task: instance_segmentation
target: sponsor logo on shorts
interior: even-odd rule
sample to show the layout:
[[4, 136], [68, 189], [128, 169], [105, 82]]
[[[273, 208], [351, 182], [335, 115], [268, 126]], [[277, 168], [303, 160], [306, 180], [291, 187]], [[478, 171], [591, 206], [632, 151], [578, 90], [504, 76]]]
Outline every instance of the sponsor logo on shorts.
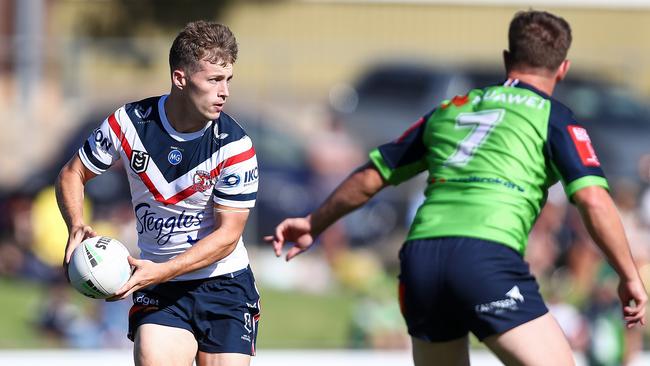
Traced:
[[251, 314], [249, 313], [244, 313], [244, 327], [248, 333], [251, 333], [253, 331], [252, 318]]
[[518, 286], [515, 285], [505, 294], [506, 298], [475, 306], [476, 313], [489, 313], [500, 314], [506, 311], [515, 311], [519, 309], [519, 304], [524, 302], [524, 298], [519, 289]]
[[148, 296], [145, 294], [137, 294], [139, 295], [135, 296], [133, 301], [134, 303], [135, 304], [147, 306], [151, 305], [155, 306], [159, 306], [159, 300]]

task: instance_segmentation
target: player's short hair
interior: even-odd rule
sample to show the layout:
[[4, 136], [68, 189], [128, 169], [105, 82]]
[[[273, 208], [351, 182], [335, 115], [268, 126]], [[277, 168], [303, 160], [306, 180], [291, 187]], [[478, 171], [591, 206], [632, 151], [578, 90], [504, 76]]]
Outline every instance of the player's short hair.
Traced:
[[197, 71], [199, 63], [202, 60], [223, 65], [234, 63], [237, 59], [238, 47], [236, 39], [231, 30], [225, 25], [214, 22], [210, 22], [199, 20], [187, 24], [176, 37], [170, 49], [169, 60], [171, 70], [182, 69], [190, 73]]
[[572, 39], [571, 28], [567, 21], [560, 17], [544, 11], [529, 10], [516, 13], [510, 24], [508, 36], [509, 40], [509, 56], [508, 61], [509, 67], [521, 67], [544, 68], [554, 72], [566, 58]]

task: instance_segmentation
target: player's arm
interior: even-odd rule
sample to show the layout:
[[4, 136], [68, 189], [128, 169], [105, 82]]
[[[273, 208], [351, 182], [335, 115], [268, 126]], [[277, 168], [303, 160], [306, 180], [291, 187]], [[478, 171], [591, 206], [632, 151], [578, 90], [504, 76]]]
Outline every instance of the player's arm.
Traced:
[[[608, 185], [586, 129], [573, 120], [573, 116], [561, 108], [549, 122], [549, 136], [546, 150], [555, 170], [563, 181], [567, 195], [578, 207], [586, 226], [595, 242], [601, 249], [619, 276], [619, 296], [623, 309], [623, 314], [628, 328], [638, 323], [645, 324], [645, 310], [647, 296], [631, 254], [629, 246], [616, 208], [607, 190]], [[634, 304], [629, 303], [634, 299]]]
[[294, 247], [290, 249], [286, 257], [287, 261], [308, 249], [313, 243], [316, 237], [340, 218], [360, 207], [386, 186], [387, 182], [372, 163], [369, 162], [353, 171], [315, 211], [306, 217], [286, 219], [276, 227], [275, 235], [264, 237], [265, 241], [273, 245], [276, 256], [281, 256], [283, 245], [287, 242], [295, 243]]
[[586, 226], [593, 239], [605, 255], [609, 262], [618, 274], [620, 278], [619, 289], [619, 296], [623, 305], [624, 320], [629, 328], [638, 323], [645, 324], [645, 308], [647, 301], [647, 295], [631, 253], [619, 215], [614, 203], [607, 191], [601, 187], [595, 186], [590, 186], [580, 189], [571, 197], [579, 209]]
[[112, 130], [109, 124], [109, 119], [113, 119], [116, 126], [120, 126], [115, 117], [119, 111], [102, 122], [98, 128], [93, 131], [75, 155], [61, 170], [55, 184], [57, 201], [61, 214], [65, 221], [68, 228], [69, 235], [64, 258], [64, 268], [69, 261], [71, 254], [82, 240], [97, 235], [83, 220], [84, 189], [86, 182], [107, 170], [113, 163], [119, 159], [119, 151], [121, 147], [119, 139]]
[[226, 257], [235, 249], [243, 232], [250, 210], [246, 208], [233, 208], [215, 204], [215, 229], [212, 233], [198, 241], [191, 247], [181, 254], [168, 261], [161, 263], [157, 263], [147, 260], [139, 260], [132, 257], [127, 258], [134, 269], [133, 273], [128, 282], [109, 300], [119, 300], [124, 299], [134, 292], [144, 287], [155, 284], [168, 281], [179, 276], [202, 268], [212, 264]]
[[61, 170], [55, 183], [55, 189], [58, 206], [62, 216], [68, 228], [69, 236], [65, 251], [64, 264], [64, 268], [69, 261], [72, 252], [85, 238], [96, 236], [96, 233], [84, 222], [83, 215], [84, 187], [87, 182], [97, 175], [85, 167], [78, 155], [75, 155]]
[[408, 129], [398, 138], [371, 151], [369, 162], [358, 168], [349, 175], [321, 205], [318, 209], [306, 217], [286, 219], [276, 227], [274, 235], [266, 236], [264, 240], [273, 245], [276, 256], [280, 257], [284, 243], [291, 242], [295, 245], [288, 252], [286, 258], [288, 260], [305, 251], [313, 244], [316, 237], [337, 220], [365, 204], [376, 194], [389, 184], [396, 185], [414, 176], [427, 168], [424, 158], [425, 150], [423, 136], [426, 124], [433, 111], [419, 120]]

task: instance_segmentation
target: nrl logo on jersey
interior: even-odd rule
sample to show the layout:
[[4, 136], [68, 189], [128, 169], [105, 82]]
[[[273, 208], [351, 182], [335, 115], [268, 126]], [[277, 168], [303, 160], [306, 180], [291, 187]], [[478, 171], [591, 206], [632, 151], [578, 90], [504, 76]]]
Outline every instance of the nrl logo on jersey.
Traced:
[[200, 192], [204, 192], [212, 188], [213, 184], [213, 179], [210, 175], [210, 173], [206, 171], [198, 170], [194, 175], [193, 180], [193, 184], [192, 188], [196, 191]]
[[130, 166], [135, 173], [141, 173], [146, 171], [150, 159], [150, 155], [145, 151], [133, 150], [130, 161]]

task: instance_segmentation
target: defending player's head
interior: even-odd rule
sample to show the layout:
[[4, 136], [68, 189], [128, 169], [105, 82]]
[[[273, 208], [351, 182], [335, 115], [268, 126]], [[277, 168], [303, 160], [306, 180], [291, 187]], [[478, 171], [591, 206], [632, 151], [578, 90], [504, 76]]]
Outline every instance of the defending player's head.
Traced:
[[178, 34], [171, 47], [169, 58], [172, 82], [172, 90], [169, 97], [175, 100], [179, 98], [186, 100], [187, 110], [182, 111], [183, 118], [191, 120], [204, 121], [214, 120], [218, 118], [229, 95], [229, 82], [233, 75], [233, 65], [237, 58], [238, 48], [235, 37], [227, 26], [213, 22], [196, 21], [187, 24], [183, 30]]
[[531, 10], [518, 12], [512, 20], [510, 24], [508, 36], [509, 42], [509, 50], [504, 52], [505, 65], [508, 72], [514, 70], [562, 79], [568, 70], [569, 62], [566, 58], [572, 40], [571, 29], [568, 23], [562, 18], [544, 11]]

